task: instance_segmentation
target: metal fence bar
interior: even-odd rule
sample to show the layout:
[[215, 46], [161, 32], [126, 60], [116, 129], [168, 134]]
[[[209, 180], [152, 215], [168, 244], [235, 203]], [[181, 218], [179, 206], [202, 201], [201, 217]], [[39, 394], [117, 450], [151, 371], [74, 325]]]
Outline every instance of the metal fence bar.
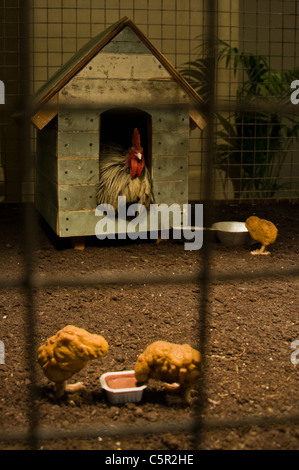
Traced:
[[[215, 38], [216, 14], [217, 10], [216, 5], [216, 0], [211, 0], [202, 4], [207, 5], [207, 23], [205, 32], [207, 44], [207, 51], [209, 62], [209, 66], [207, 70], [207, 81], [208, 85], [206, 109], [207, 122], [206, 137], [204, 144], [204, 153], [207, 162], [206, 171], [204, 182], [203, 199], [207, 212], [206, 222], [209, 228], [212, 224], [213, 216], [213, 183], [214, 142], [215, 90]], [[210, 261], [211, 257], [210, 248], [210, 243], [208, 242], [203, 250], [201, 275], [198, 280], [201, 288], [199, 311], [199, 333], [198, 337], [199, 343], [199, 349], [203, 366], [202, 376], [198, 383], [198, 400], [195, 407], [196, 421], [194, 433], [196, 438], [197, 449], [201, 447], [203, 436], [203, 428], [202, 415], [205, 409], [206, 403], [206, 384], [205, 379], [206, 375], [205, 368], [206, 356], [209, 307], [208, 299], [210, 286]]]
[[[202, 259], [202, 269], [200, 273], [152, 275], [143, 273], [131, 274], [124, 280], [122, 276], [109, 273], [98, 275], [74, 276], [68, 277], [53, 275], [41, 276], [34, 273], [33, 259], [35, 243], [36, 227], [35, 215], [32, 206], [26, 204], [24, 216], [24, 244], [25, 256], [24, 261], [25, 275], [17, 279], [0, 279], [0, 288], [11, 288], [24, 287], [27, 307], [26, 313], [27, 361], [30, 377], [30, 400], [28, 412], [28, 428], [11, 431], [0, 431], [0, 441], [28, 440], [31, 448], [37, 449], [39, 441], [60, 439], [108, 437], [120, 435], [127, 435], [172, 432], [190, 432], [196, 435], [198, 448], [201, 444], [203, 432], [209, 430], [258, 426], [263, 427], [299, 423], [299, 414], [282, 415], [248, 416], [239, 418], [217, 419], [203, 419], [202, 415], [205, 407], [205, 374], [200, 382], [199, 389], [199, 398], [195, 419], [166, 423], [158, 422], [145, 426], [110, 426], [91, 428], [87, 426], [77, 427], [67, 430], [39, 426], [39, 416], [37, 402], [37, 380], [35, 354], [36, 350], [35, 338], [37, 317], [34, 306], [35, 302], [35, 290], [47, 287], [89, 287], [120, 284], [130, 285], [172, 283], [198, 283], [201, 287], [201, 297], [199, 317], [200, 328], [198, 333], [199, 347], [205, 361], [207, 340], [206, 335], [209, 311], [207, 299], [210, 286], [215, 281], [228, 282], [235, 279], [257, 281], [261, 279], [299, 276], [299, 269], [273, 270], [264, 271], [258, 270], [245, 273], [230, 273], [212, 272], [210, 265], [210, 243], [206, 244]], [[205, 152], [209, 156], [205, 184], [204, 200], [208, 213], [208, 220], [212, 220], [212, 189], [210, 183], [213, 167], [214, 119], [215, 110], [222, 106], [230, 106], [230, 104], [215, 103], [214, 80], [216, 67], [214, 55], [215, 48], [214, 39], [215, 21], [217, 10], [217, 0], [209, 0], [207, 9], [209, 53], [211, 64], [208, 72], [210, 88], [208, 104], [203, 107], [209, 117], [207, 137], [205, 141]], [[20, 8], [22, 33], [22, 62], [23, 74], [21, 98], [24, 115], [22, 121], [22, 135], [20, 157], [25, 172], [30, 150], [30, 127], [28, 119], [30, 82], [29, 71], [29, 32], [28, 32], [30, 0], [23, 0]], [[294, 106], [282, 105], [281, 112], [295, 112]], [[234, 103], [234, 109], [240, 109], [241, 103]], [[258, 105], [258, 109], [266, 111], [266, 107]], [[248, 112], [248, 103], [245, 108]]]
[[[256, 99], [256, 101], [248, 103], [240, 98], [239, 100], [231, 99], [224, 101], [220, 99], [214, 102], [213, 107], [214, 113], [221, 111], [226, 112], [234, 112], [255, 113], [262, 112], [266, 114], [274, 114], [276, 113], [286, 115], [298, 115], [298, 107], [289, 100], [283, 100], [280, 102], [266, 102], [262, 99]], [[59, 109], [63, 111], [70, 110], [98, 110], [99, 108], [98, 104], [87, 104], [85, 101], [80, 103], [72, 104], [60, 104]], [[6, 116], [11, 112], [16, 111], [15, 107], [8, 103], [0, 107], [0, 116]], [[193, 108], [199, 111], [208, 114], [209, 108], [205, 102], [198, 102], [193, 104]], [[43, 110], [55, 110], [56, 106], [48, 102], [43, 105]], [[136, 102], [132, 100], [130, 103], [130, 107], [140, 105], [140, 101]], [[36, 109], [30, 102], [29, 104], [29, 108], [32, 114], [33, 114]], [[146, 103], [147, 107], [161, 108], [165, 107], [157, 102], [157, 106], [150, 106]], [[172, 108], [177, 109], [177, 105], [166, 104], [168, 109]]]
[[[298, 115], [298, 105], [292, 104], [290, 100], [272, 103], [257, 99], [255, 102], [248, 103], [241, 99], [237, 101], [233, 99], [224, 101], [220, 100], [215, 101], [213, 107], [215, 115], [217, 112], [238, 113], [257, 113], [274, 114], [294, 116]], [[77, 110], [98, 110], [98, 105], [82, 103], [77, 103], [75, 104], [59, 105], [59, 109], [62, 111]], [[7, 117], [7, 115], [15, 114], [16, 118], [21, 117], [20, 113], [20, 109], [16, 110], [16, 107], [8, 103], [0, 106], [0, 117]], [[197, 103], [193, 106], [198, 112], [202, 112], [208, 114], [208, 109], [207, 104], [203, 102], [204, 103]], [[50, 111], [55, 109], [55, 105], [48, 102], [43, 105], [43, 110], [48, 110]], [[30, 111], [30, 115], [34, 114], [35, 109], [32, 105], [32, 103], [28, 103], [28, 111]], [[167, 104], [167, 107], [177, 109], [176, 105]], [[140, 105], [140, 102], [132, 102], [132, 105], [136, 106]], [[155, 108], [164, 106], [157, 104]], [[254, 137], [257, 139], [260, 137]]]
[[[70, 287], [79, 287], [84, 284], [87, 287], [114, 285], [170, 284], [180, 284], [184, 283], [188, 284], [204, 280], [205, 273], [166, 273], [161, 275], [151, 274], [147, 274], [143, 271], [127, 275], [125, 279], [120, 274], [112, 274], [108, 271], [100, 274], [64, 276], [54, 275], [48, 274], [44, 276], [31, 274], [31, 286], [36, 289], [40, 289], [57, 286]], [[272, 269], [264, 270], [258, 269], [249, 271], [244, 273], [232, 272], [210, 272], [210, 282], [229, 282], [234, 280], [258, 282], [262, 279], [279, 279], [283, 277], [287, 277], [294, 278], [299, 276], [299, 268], [289, 268], [287, 269]], [[12, 279], [0, 278], [0, 288], [13, 288], [22, 287], [26, 288], [27, 284], [27, 277], [21, 277]]]
[[[179, 421], [147, 423], [147, 426], [141, 425], [94, 426], [90, 427], [85, 425], [79, 426], [74, 426], [70, 429], [57, 429], [56, 427], [44, 426], [36, 429], [36, 436], [39, 441], [46, 440], [54, 440], [80, 438], [85, 439], [95, 439], [99, 437], [105, 437], [143, 435], [158, 433], [180, 433], [184, 432], [193, 433], [196, 431], [198, 425], [195, 419], [187, 419]], [[299, 424], [299, 413], [293, 414], [254, 415], [238, 418], [233, 417], [227, 418], [219, 418], [201, 419], [200, 424], [202, 431], [207, 431], [242, 428], [245, 429], [255, 426], [263, 428], [268, 428], [269, 426], [294, 425]], [[13, 430], [8, 430], [4, 432], [0, 432], [0, 441], [20, 441], [27, 440], [29, 435], [27, 428], [20, 428]]]
[[[33, 256], [36, 239], [36, 218], [32, 204], [24, 203], [24, 237], [23, 241], [24, 247], [24, 278], [26, 309], [25, 317], [26, 331], [26, 358], [29, 375], [29, 382], [28, 389], [29, 397], [28, 418], [29, 428], [27, 437], [29, 444], [32, 449], [38, 449], [37, 429], [38, 423], [37, 377], [36, 370], [37, 366], [36, 361], [36, 325], [37, 319], [35, 311], [35, 296], [32, 279], [34, 268]], [[21, 48], [20, 52], [21, 70], [21, 86], [20, 93], [21, 107], [23, 114], [20, 124], [20, 128], [21, 136], [19, 150], [19, 159], [23, 174], [25, 176], [30, 169], [31, 151], [30, 118], [30, 46], [29, 42], [30, 0], [23, 0], [19, 8], [20, 12], [20, 24]]]

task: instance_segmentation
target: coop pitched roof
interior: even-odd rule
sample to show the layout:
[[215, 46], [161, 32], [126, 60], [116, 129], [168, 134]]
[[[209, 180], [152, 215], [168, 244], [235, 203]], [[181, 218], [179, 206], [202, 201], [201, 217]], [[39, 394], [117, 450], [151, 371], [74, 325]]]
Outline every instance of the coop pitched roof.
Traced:
[[197, 108], [203, 104], [202, 100], [196, 92], [152, 43], [146, 37], [129, 18], [125, 17], [114, 24], [92, 39], [77, 52], [34, 94], [33, 99], [34, 113], [32, 117], [32, 122], [38, 129], [42, 129], [58, 112], [58, 93], [80, 70], [86, 66], [89, 61], [105, 47], [126, 27], [131, 28], [140, 40], [160, 62], [165, 68], [173, 79], [184, 89], [189, 96], [192, 104], [190, 111], [191, 126], [203, 129], [207, 123], [203, 112], [199, 112]]

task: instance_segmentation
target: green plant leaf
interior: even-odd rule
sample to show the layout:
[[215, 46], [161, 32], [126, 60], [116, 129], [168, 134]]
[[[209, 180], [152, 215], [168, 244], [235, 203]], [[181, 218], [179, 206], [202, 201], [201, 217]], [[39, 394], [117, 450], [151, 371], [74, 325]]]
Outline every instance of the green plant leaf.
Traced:
[[[272, 195], [280, 187], [279, 178], [280, 172], [288, 152], [293, 142], [299, 139], [299, 116], [280, 113], [253, 113], [244, 111], [225, 117], [218, 113], [217, 118], [216, 145], [215, 152], [217, 165], [231, 165], [231, 159], [240, 167], [243, 178], [235, 183], [237, 191], [245, 194], [266, 195]], [[268, 57], [250, 52], [240, 52], [237, 47], [233, 47], [226, 41], [216, 38], [217, 47], [216, 60], [219, 65], [223, 61], [226, 68], [231, 67], [235, 76], [240, 69], [244, 78], [236, 93], [236, 99], [246, 104], [255, 103], [275, 104], [288, 103], [291, 91], [290, 86], [291, 82], [299, 77], [299, 67], [281, 72], [271, 69]], [[199, 54], [198, 59], [184, 65], [182, 73], [192, 86], [204, 99], [208, 99], [209, 94], [208, 71], [212, 61], [208, 56], [208, 50], [207, 41], [202, 37], [198, 37], [200, 43], [197, 49]]]

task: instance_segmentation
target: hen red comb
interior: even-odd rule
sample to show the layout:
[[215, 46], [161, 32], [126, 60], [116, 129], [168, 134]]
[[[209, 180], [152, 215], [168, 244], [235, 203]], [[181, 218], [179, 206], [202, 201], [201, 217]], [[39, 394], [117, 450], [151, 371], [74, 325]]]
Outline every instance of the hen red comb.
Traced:
[[135, 128], [133, 133], [132, 142], [132, 146], [137, 150], [142, 150], [141, 147], [140, 136], [139, 132], [137, 128]]

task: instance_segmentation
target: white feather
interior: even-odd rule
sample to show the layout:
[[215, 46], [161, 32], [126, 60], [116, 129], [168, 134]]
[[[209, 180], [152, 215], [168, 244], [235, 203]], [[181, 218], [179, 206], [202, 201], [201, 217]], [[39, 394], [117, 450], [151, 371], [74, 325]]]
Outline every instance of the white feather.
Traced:
[[126, 157], [129, 151], [124, 149], [119, 145], [112, 145], [106, 144], [101, 148], [100, 157], [100, 176], [99, 187], [97, 195], [97, 200], [98, 204], [110, 204], [117, 212], [118, 204], [118, 196], [125, 196], [127, 204], [139, 203], [148, 208], [151, 203], [154, 203], [154, 198], [152, 190], [152, 180], [148, 169], [145, 165], [140, 177], [131, 178], [129, 169], [126, 166]]

